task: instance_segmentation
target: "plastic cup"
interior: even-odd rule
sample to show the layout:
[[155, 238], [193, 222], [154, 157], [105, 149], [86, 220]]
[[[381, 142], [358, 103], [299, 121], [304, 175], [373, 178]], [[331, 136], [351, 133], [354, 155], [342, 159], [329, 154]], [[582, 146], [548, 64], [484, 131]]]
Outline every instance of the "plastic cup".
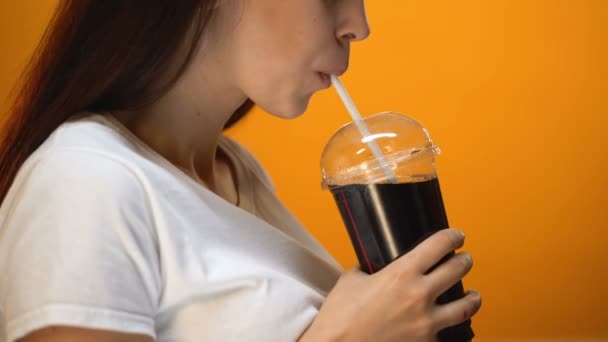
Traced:
[[[362, 119], [368, 131], [364, 137], [360, 128], [362, 122], [346, 124], [334, 134], [326, 145], [321, 158], [323, 187], [331, 191], [347, 230], [359, 262], [364, 271], [371, 274], [380, 270], [388, 264], [412, 249], [419, 243], [434, 233], [449, 226], [436, 169], [435, 158], [441, 151], [433, 143], [427, 130], [415, 120], [400, 114], [385, 112]], [[470, 341], [474, 336], [470, 319], [459, 325], [445, 329], [439, 333], [439, 341]], [[463, 297], [465, 292], [461, 281], [437, 298], [437, 303], [444, 304]], [[453, 252], [444, 257], [438, 264], [453, 256]], [[371, 150], [379, 148], [383, 158], [377, 158], [379, 152]]]

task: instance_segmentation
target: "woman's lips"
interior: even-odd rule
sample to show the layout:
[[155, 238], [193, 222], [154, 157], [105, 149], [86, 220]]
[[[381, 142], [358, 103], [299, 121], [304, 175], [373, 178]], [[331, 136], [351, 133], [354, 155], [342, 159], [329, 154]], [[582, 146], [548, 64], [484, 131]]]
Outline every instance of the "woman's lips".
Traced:
[[321, 81], [324, 87], [325, 88], [329, 88], [331, 85], [331, 79], [329, 75], [325, 73], [321, 72], [318, 73]]
[[332, 85], [331, 84], [331, 80], [330, 75], [339, 76], [340, 76], [346, 72], [347, 68], [345, 67], [343, 68], [336, 68], [331, 70], [321, 71], [319, 73], [321, 80], [326, 89], [327, 88]]

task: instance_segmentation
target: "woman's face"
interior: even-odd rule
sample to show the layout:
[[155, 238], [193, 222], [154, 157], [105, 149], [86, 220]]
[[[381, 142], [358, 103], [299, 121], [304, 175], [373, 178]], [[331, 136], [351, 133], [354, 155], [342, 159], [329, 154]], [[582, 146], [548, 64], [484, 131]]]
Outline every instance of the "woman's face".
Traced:
[[221, 38], [222, 54], [230, 77], [241, 91], [267, 112], [283, 118], [295, 118], [304, 112], [313, 93], [330, 86], [328, 74], [341, 74], [347, 70], [349, 58], [349, 46], [352, 41], [364, 39], [370, 34], [364, 7], [364, 0], [219, 0], [218, 13], [224, 22], [230, 17], [231, 24], [222, 26]]

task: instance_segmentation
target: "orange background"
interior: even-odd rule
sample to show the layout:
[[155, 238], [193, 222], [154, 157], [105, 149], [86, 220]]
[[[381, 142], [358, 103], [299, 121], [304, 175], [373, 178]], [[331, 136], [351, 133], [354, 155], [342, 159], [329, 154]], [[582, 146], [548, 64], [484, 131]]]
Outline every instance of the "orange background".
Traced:
[[[608, 339], [608, 203], [605, 195], [608, 188], [608, 152], [604, 134], [608, 134], [607, 70], [608, 2], [603, 0], [493, 0], [431, 1], [384, 0], [366, 2], [373, 34], [368, 41], [354, 45], [350, 72], [342, 78], [363, 113], [368, 114], [389, 110], [409, 114], [425, 125], [443, 152], [437, 161], [449, 222], [467, 232], [466, 250], [472, 253], [476, 265], [464, 284], [481, 291], [485, 304], [473, 323], [481, 342], [497, 339], [584, 338]], [[345, 267], [357, 262], [337, 210], [329, 193], [320, 190], [319, 157], [324, 144], [338, 127], [349, 119], [334, 92], [330, 90], [317, 94], [303, 118], [283, 122], [257, 110], [230, 133], [250, 148], [273, 176], [280, 197]], [[3, 100], [41, 33], [56, 0], [0, 1], [0, 95]], [[0, 109], [5, 113], [6, 101], [0, 101]]]

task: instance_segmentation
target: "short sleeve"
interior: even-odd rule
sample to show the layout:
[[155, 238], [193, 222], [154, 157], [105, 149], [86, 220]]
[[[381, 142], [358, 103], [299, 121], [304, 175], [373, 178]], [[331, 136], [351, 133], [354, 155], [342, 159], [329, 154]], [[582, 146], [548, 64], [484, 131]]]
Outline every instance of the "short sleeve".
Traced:
[[154, 337], [154, 318], [161, 290], [161, 282], [157, 241], [154, 228], [154, 219], [142, 179], [130, 168], [128, 163], [93, 151], [64, 149], [47, 152], [36, 161], [21, 169], [0, 210], [0, 319], [0, 332], [5, 331], [0, 341], [12, 341], [40, 328], [53, 325], [64, 325], [150, 335]]

